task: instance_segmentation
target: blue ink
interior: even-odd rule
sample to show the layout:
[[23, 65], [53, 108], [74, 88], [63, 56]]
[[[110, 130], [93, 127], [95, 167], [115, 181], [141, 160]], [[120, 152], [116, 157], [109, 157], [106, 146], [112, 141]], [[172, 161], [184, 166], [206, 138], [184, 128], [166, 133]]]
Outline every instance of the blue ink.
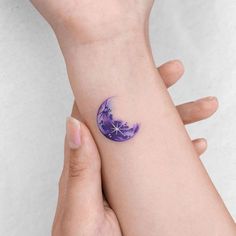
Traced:
[[129, 126], [127, 122], [124, 122], [120, 120], [113, 119], [111, 100], [113, 98], [109, 98], [103, 102], [98, 111], [97, 116], [97, 124], [99, 128], [99, 129], [104, 136], [109, 139], [116, 142], [122, 142], [127, 141], [135, 136], [137, 132], [138, 132], [140, 127], [139, 124], [135, 124], [131, 127]]

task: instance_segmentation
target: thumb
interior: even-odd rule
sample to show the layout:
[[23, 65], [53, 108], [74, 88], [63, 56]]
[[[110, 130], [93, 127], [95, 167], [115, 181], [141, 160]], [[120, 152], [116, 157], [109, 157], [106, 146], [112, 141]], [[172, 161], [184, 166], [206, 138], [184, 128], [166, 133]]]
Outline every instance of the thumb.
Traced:
[[102, 211], [104, 210], [103, 204], [103, 200], [101, 178], [101, 162], [99, 154], [96, 145], [90, 132], [86, 126], [77, 120], [73, 118], [68, 118], [67, 123], [67, 135], [66, 139], [68, 151], [68, 170], [67, 185], [65, 201], [65, 210], [68, 211], [69, 215], [76, 218], [77, 221], [79, 217], [86, 218], [91, 213]]

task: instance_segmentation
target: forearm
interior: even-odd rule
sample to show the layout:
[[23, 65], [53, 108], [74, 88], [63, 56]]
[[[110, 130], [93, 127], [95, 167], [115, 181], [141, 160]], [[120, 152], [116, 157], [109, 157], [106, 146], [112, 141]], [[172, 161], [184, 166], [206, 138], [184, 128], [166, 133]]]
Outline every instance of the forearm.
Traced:
[[[67, 49], [62, 46], [74, 95], [82, 117], [90, 128], [98, 145], [102, 157], [104, 186], [108, 200], [118, 217], [125, 235], [234, 235], [235, 231], [233, 222], [212, 184], [203, 167], [196, 155], [189, 138], [160, 77], [155, 68], [145, 35], [137, 32], [128, 32], [117, 37], [103, 41], [90, 44], [75, 44]], [[114, 103], [114, 109], [115, 115], [132, 123], [139, 122], [140, 130], [132, 140], [122, 143], [117, 143], [104, 138], [97, 127], [96, 118], [98, 109], [102, 102], [111, 96], [115, 96]]]

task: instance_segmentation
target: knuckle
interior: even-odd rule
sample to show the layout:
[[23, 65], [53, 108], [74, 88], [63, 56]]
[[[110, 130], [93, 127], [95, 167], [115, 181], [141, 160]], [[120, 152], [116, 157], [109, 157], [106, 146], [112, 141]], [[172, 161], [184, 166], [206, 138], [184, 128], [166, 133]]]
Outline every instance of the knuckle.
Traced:
[[71, 157], [69, 168], [69, 176], [72, 177], [80, 177], [86, 173], [89, 168], [89, 166], [87, 162], [86, 161], [82, 161], [77, 157], [73, 157], [75, 156]]
[[101, 167], [100, 159], [99, 154], [91, 150], [91, 147], [85, 147], [85, 148], [78, 151], [72, 151], [70, 155], [69, 170], [69, 177], [77, 177], [81, 178], [91, 174], [99, 172]]

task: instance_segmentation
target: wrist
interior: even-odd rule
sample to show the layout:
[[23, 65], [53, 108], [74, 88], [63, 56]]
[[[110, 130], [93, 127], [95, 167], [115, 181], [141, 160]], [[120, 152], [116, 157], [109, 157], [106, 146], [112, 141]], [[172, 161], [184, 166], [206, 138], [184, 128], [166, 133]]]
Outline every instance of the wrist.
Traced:
[[143, 44], [149, 44], [147, 34], [147, 24], [142, 22], [134, 24], [123, 24], [119, 23], [114, 23], [110, 25], [111, 30], [107, 30], [107, 28], [103, 29], [101, 27], [90, 29], [83, 30], [83, 28], [73, 27], [70, 23], [69, 25], [61, 24], [53, 27], [55, 33], [64, 56], [68, 54], [71, 50], [72, 51], [85, 48], [89, 49], [90, 47], [93, 48], [106, 46], [109, 47], [109, 44], [114, 43], [126, 44], [129, 41], [133, 40], [132, 44], [133, 43], [143, 40]]
[[[93, 109], [91, 105], [96, 104], [94, 110], [104, 98], [115, 95], [123, 97], [126, 97], [125, 92], [127, 89], [131, 91], [138, 89], [144, 85], [143, 90], [150, 85], [153, 87], [153, 82], [157, 75], [156, 68], [150, 51], [149, 44], [145, 32], [128, 32], [130, 33], [120, 35], [112, 39], [101, 41], [91, 44], [80, 44], [74, 43], [72, 47], [66, 48], [63, 52], [67, 66], [67, 70], [73, 91], [78, 105], [82, 112]], [[150, 78], [145, 82], [145, 78]]]
[[[64, 35], [57, 35], [60, 46], [68, 68], [72, 68], [75, 63], [78, 69], [82, 67], [92, 65], [96, 61], [102, 68], [104, 63], [109, 60], [114, 61], [115, 60], [117, 64], [114, 66], [119, 67], [119, 64], [124, 64], [121, 62], [128, 60], [136, 61], [138, 63], [142, 63], [143, 59], [145, 61], [152, 60], [152, 53], [151, 53], [149, 40], [147, 34], [144, 30], [128, 30], [130, 31], [123, 32], [110, 38], [102, 39], [85, 43], [81, 43], [80, 38], [75, 36], [76, 37], [64, 37]], [[127, 65], [131, 63], [128, 61]]]

